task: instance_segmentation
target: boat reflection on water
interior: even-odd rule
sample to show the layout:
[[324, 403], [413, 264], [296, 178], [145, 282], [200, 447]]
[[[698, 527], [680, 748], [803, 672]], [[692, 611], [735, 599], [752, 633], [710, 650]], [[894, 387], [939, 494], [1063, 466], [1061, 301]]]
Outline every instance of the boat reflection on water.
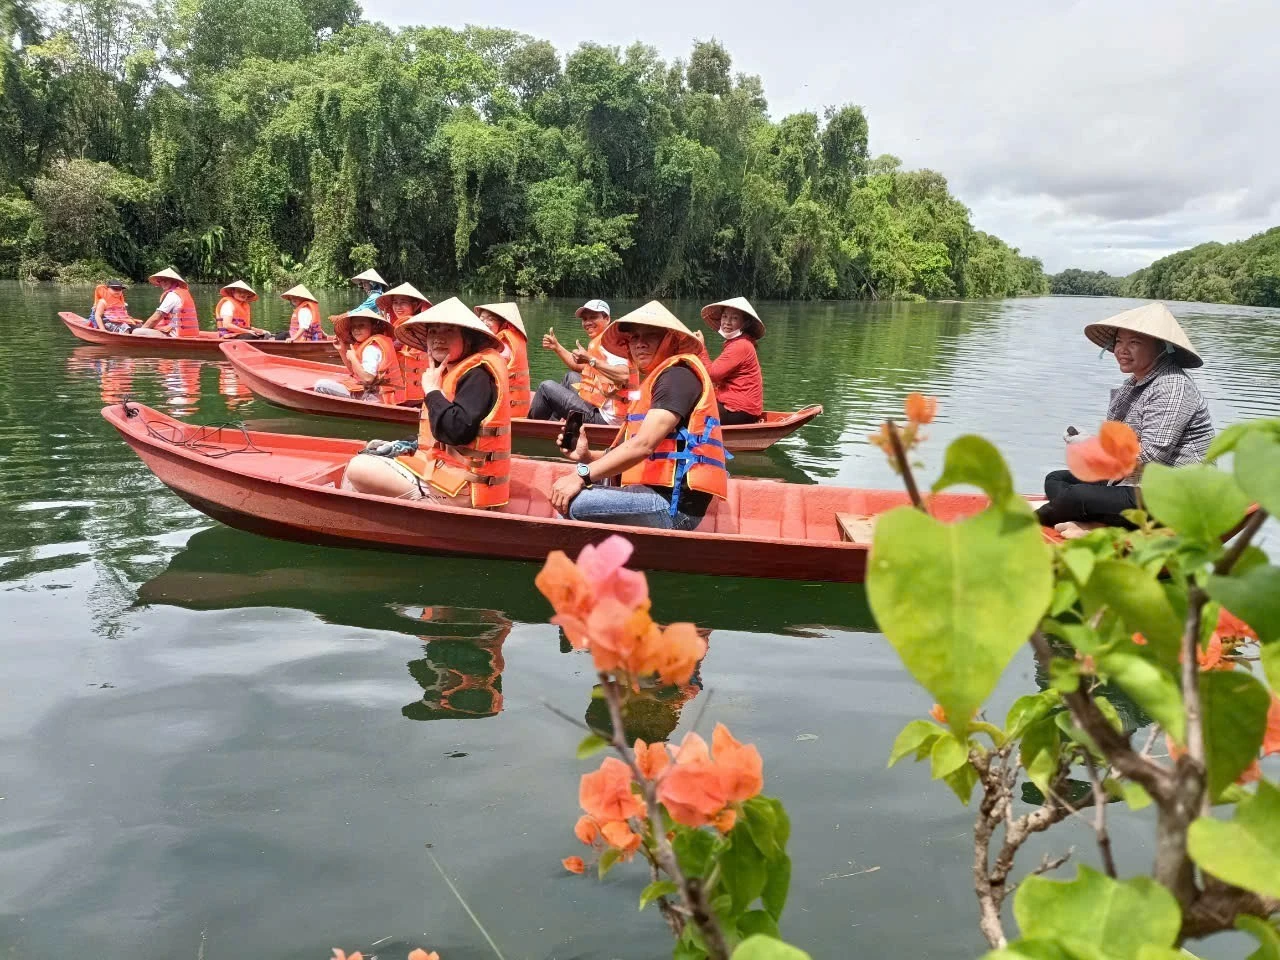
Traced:
[[[427, 631], [418, 635], [423, 644], [423, 656], [408, 663], [409, 673], [422, 689], [421, 699], [402, 707], [403, 716], [412, 720], [491, 718], [502, 711], [502, 674], [504, 666], [502, 647], [514, 624], [500, 611], [481, 608], [433, 605], [422, 608], [416, 615]], [[406, 610], [401, 613], [408, 618], [415, 612]]]
[[192, 359], [159, 359], [155, 361], [156, 369], [167, 398], [166, 405], [173, 416], [188, 416], [196, 413], [199, 408], [201, 361]]
[[233, 367], [226, 363], [218, 363], [218, 391], [225, 399], [228, 410], [235, 410], [253, 400], [253, 393], [241, 383]]
[[[201, 398], [201, 372], [205, 361], [185, 358], [154, 358], [123, 356], [101, 347], [82, 346], [71, 349], [67, 359], [66, 370], [72, 378], [98, 381], [101, 399], [106, 403], [116, 403], [126, 399], [158, 400], [173, 416], [188, 416], [198, 412]], [[251, 399], [251, 395], [236, 383], [235, 396]], [[158, 396], [148, 389], [154, 385], [160, 387]]]

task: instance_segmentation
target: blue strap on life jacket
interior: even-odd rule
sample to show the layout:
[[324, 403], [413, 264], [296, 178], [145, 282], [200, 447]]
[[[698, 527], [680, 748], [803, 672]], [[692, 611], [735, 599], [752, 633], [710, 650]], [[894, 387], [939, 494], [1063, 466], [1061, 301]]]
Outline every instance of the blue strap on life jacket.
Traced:
[[[673, 517], [677, 514], [684, 479], [693, 465], [702, 464], [716, 467], [727, 471], [726, 461], [734, 457], [725, 449], [722, 442], [712, 437], [712, 430], [720, 425], [718, 418], [708, 417], [701, 434], [694, 434], [686, 428], [680, 428], [672, 437], [679, 448], [674, 451], [655, 452], [647, 459], [656, 460], [674, 460], [676, 464], [669, 515]], [[720, 448], [724, 455], [723, 459], [694, 452], [693, 447], [710, 446]]]

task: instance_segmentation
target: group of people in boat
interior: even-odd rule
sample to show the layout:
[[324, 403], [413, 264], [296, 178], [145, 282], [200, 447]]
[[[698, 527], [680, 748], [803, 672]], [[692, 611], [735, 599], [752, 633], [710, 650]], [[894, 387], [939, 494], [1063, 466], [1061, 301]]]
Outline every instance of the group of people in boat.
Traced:
[[[153, 313], [145, 320], [132, 317], [126, 298], [126, 284], [121, 280], [113, 279], [96, 287], [88, 321], [90, 326], [116, 333], [148, 337], [196, 337], [200, 335], [199, 316], [187, 283], [172, 267], [149, 276], [149, 282], [161, 289], [161, 300]], [[294, 341], [321, 341], [329, 338], [322, 325], [318, 301], [304, 285], [296, 285], [280, 296], [293, 307], [288, 331], [276, 335], [252, 324], [252, 304], [258, 300], [258, 294], [244, 280], [235, 280], [220, 289], [220, 298], [214, 310], [216, 332], [221, 337], [229, 339], [273, 339]]]

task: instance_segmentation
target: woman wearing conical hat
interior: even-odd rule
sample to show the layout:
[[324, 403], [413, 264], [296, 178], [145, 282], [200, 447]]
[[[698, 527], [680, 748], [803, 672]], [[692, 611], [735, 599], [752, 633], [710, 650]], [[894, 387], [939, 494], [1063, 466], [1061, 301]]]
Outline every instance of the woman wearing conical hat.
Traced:
[[163, 291], [161, 302], [144, 324], [134, 330], [134, 335], [181, 337], [196, 337], [200, 334], [197, 311], [186, 282], [173, 268], [169, 267], [150, 276], [149, 283], [158, 287]]
[[338, 353], [349, 375], [338, 378], [321, 378], [312, 387], [316, 392], [374, 403], [395, 404], [404, 401], [405, 388], [403, 377], [392, 339], [390, 323], [374, 310], [358, 309], [334, 318]]
[[264, 339], [270, 335], [268, 331], [253, 326], [251, 320], [251, 304], [258, 299], [258, 295], [248, 284], [241, 280], [236, 280], [220, 289], [221, 298], [215, 308], [216, 330], [220, 337], [231, 339]]
[[386, 291], [388, 284], [375, 269], [370, 268], [350, 278], [350, 282], [354, 284], [366, 293], [366, 299], [355, 309], [360, 310], [377, 310], [376, 300]]
[[[643, 377], [637, 398], [630, 404], [629, 414], [610, 450], [590, 451], [584, 430], [575, 449], [565, 451], [577, 468], [555, 482], [550, 493], [551, 506], [570, 519], [689, 531], [699, 526], [714, 500], [727, 498], [728, 478], [718, 407], [711, 378], [699, 356], [701, 344], [682, 322], [655, 300], [612, 323], [602, 334], [602, 348], [618, 356], [627, 357]], [[605, 479], [621, 474], [622, 487], [599, 486]]]
[[398, 340], [426, 352], [429, 366], [421, 378], [424, 397], [418, 439], [412, 443], [373, 441], [348, 464], [343, 481], [343, 489], [400, 499], [429, 500], [454, 506], [493, 509], [508, 503], [511, 457], [510, 409], [506, 365], [499, 353], [500, 342], [460, 299], [450, 298], [403, 323], [394, 331]]
[[[405, 282], [376, 298], [376, 309], [389, 320], [393, 333], [401, 324], [431, 307], [431, 301], [411, 284]], [[405, 401], [416, 405], [422, 401], [421, 377], [427, 366], [426, 354], [417, 348], [404, 343], [396, 339], [397, 353], [405, 379], [406, 388]]]
[[277, 336], [277, 339], [285, 339], [291, 342], [318, 341], [328, 339], [322, 325], [319, 303], [314, 295], [303, 285], [299, 284], [282, 293], [280, 297], [292, 306], [288, 331]]
[[[1186, 369], [1200, 367], [1203, 362], [1170, 310], [1163, 303], [1150, 303], [1085, 327], [1087, 339], [1114, 354], [1121, 371], [1129, 376], [1111, 395], [1105, 420], [1126, 422], [1137, 435], [1140, 445], [1137, 470], [1124, 480], [1090, 482], [1062, 469], [1047, 475], [1044, 489], [1049, 501], [1037, 511], [1042, 525], [1055, 527], [1068, 536], [1080, 533], [1079, 522], [1131, 527], [1121, 514], [1138, 506], [1137, 492], [1143, 466], [1149, 463], [1177, 466], [1202, 462], [1215, 432], [1205, 400]], [[1069, 427], [1064, 438], [1069, 445], [1090, 440]]]
[[724, 338], [725, 344], [719, 356], [707, 369], [716, 388], [722, 424], [735, 425], [755, 423], [762, 419], [764, 411], [764, 395], [763, 376], [757, 353], [756, 343], [764, 337], [764, 326], [753, 306], [744, 296], [703, 306], [701, 313], [703, 320]]
[[517, 303], [508, 302], [482, 305], [475, 308], [475, 313], [503, 345], [501, 353], [508, 366], [510, 397], [513, 417], [528, 417], [532, 396], [527, 344], [527, 335]]

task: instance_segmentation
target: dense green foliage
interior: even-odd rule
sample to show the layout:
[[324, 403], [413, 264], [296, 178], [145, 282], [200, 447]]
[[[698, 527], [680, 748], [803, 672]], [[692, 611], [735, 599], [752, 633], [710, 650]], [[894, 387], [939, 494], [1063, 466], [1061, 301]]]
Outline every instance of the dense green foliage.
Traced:
[[194, 278], [329, 282], [374, 263], [388, 276], [443, 290], [478, 285], [524, 294], [749, 294], [767, 297], [842, 298], [994, 297], [1048, 291], [1040, 263], [977, 230], [938, 172], [903, 170], [897, 158], [868, 156], [868, 120], [856, 105], [770, 120], [759, 78], [732, 73], [729, 53], [715, 41], [695, 43], [687, 61], [663, 62], [650, 47], [613, 48], [585, 43], [563, 58], [546, 42], [501, 29], [390, 28], [363, 20], [354, 0], [187, 0], [152, 6], [153, 0], [79, 0], [57, 6], [39, 23], [21, 6], [22, 42], [6, 54], [0, 106], [0, 273], [48, 279], [110, 270], [136, 277], [169, 262]]
[[1100, 271], [1092, 272], [1070, 269], [1050, 277], [1050, 289], [1053, 294], [1126, 296], [1151, 299], [1225, 303], [1258, 306], [1280, 306], [1280, 226], [1245, 240], [1227, 244], [1207, 243], [1169, 255], [1126, 277], [1113, 277]]

